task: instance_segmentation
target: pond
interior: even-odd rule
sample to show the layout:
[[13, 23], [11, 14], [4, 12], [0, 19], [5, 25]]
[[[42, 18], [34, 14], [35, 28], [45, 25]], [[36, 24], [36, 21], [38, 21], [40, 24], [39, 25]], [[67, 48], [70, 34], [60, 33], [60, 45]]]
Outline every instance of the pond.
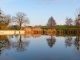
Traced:
[[53, 36], [43, 35], [39, 37], [31, 37], [33, 36], [29, 37], [24, 37], [24, 35], [13, 35], [5, 36], [7, 35], [3, 35], [1, 36], [0, 37], [0, 60], [80, 60], [80, 37], [78, 36]]

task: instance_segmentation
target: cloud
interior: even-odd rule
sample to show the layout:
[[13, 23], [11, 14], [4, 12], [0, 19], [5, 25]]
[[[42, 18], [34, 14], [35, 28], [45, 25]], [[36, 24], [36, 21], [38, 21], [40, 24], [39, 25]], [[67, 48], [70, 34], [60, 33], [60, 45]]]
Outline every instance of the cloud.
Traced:
[[72, 4], [80, 4], [80, 0], [66, 0], [68, 1], [67, 4], [69, 3]]
[[68, 1], [64, 0], [63, 2], [59, 0], [35, 0], [38, 2], [36, 3], [43, 4], [76, 4], [80, 3], [80, 1], [78, 0], [66, 0]]
[[51, 4], [61, 4], [61, 2], [56, 0], [57, 1], [51, 1]]
[[78, 0], [73, 0], [72, 3], [80, 3]]
[[60, 4], [60, 2], [56, 0], [52, 0], [48, 1], [42, 0], [44, 1], [38, 1], [39, 4]]
[[38, 2], [38, 4], [48, 4], [45, 2]]
[[15, 1], [16, 0], [0, 0], [0, 3], [3, 3]]

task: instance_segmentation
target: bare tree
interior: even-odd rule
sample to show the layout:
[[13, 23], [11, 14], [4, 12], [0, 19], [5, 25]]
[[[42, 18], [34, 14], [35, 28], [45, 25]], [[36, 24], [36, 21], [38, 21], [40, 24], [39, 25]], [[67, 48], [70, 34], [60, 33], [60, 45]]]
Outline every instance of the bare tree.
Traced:
[[4, 24], [5, 20], [4, 22], [4, 16], [2, 10], [0, 8], [0, 25]]
[[77, 24], [78, 22], [78, 16], [80, 13], [80, 8], [78, 9], [76, 9], [75, 17], [74, 24], [75, 26], [79, 25]]
[[78, 9], [76, 9], [75, 18], [77, 18], [80, 13], [80, 8]]
[[77, 20], [79, 19], [75, 18], [74, 22], [74, 26], [77, 26]]
[[50, 26], [51, 28], [55, 28], [56, 24], [56, 23], [53, 17], [51, 16], [48, 21], [47, 26]]
[[11, 17], [12, 16], [3, 14], [2, 10], [0, 10], [0, 26], [3, 26], [1, 27], [0, 28], [1, 29], [7, 29], [8, 26], [10, 22], [11, 18]]
[[73, 24], [72, 25], [73, 21], [72, 18], [68, 18], [67, 16], [66, 21], [67, 22], [65, 22], [67, 27], [70, 29], [71, 29], [71, 28]]
[[22, 24], [24, 24], [29, 23], [29, 22], [28, 18], [27, 18], [25, 13], [21, 12], [17, 12], [16, 14], [17, 15], [13, 17], [13, 20], [19, 25], [19, 29], [22, 29]]
[[11, 21], [11, 15], [5, 15], [5, 19], [4, 17], [6, 23], [9, 24]]

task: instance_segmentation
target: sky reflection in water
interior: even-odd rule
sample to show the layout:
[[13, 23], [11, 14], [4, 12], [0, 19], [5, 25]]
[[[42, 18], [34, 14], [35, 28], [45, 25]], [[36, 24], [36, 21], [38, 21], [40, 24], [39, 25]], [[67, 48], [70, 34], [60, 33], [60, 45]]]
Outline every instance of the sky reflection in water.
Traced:
[[0, 36], [0, 59], [3, 60], [80, 60], [80, 44], [79, 40], [80, 40], [79, 36], [73, 36], [75, 37], [69, 36], [64, 36], [66, 37], [58, 36], [49, 36], [43, 35], [40, 37], [35, 38], [33, 37], [26, 38], [22, 35], [23, 36], [16, 36], [12, 35], [14, 36]]

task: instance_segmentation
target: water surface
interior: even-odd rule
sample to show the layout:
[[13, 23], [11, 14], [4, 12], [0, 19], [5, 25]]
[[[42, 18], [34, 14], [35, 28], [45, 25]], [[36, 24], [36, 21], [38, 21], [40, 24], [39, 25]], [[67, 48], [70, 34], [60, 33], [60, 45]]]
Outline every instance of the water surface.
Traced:
[[9, 36], [7, 36], [3, 35], [5, 36], [0, 36], [0, 60], [80, 60], [80, 40], [79, 36], [64, 36], [66, 37], [60, 36], [51, 36], [43, 35], [39, 37], [31, 37], [33, 36], [25, 38], [24, 35], [18, 36], [20, 35], [16, 36], [15, 35]]

